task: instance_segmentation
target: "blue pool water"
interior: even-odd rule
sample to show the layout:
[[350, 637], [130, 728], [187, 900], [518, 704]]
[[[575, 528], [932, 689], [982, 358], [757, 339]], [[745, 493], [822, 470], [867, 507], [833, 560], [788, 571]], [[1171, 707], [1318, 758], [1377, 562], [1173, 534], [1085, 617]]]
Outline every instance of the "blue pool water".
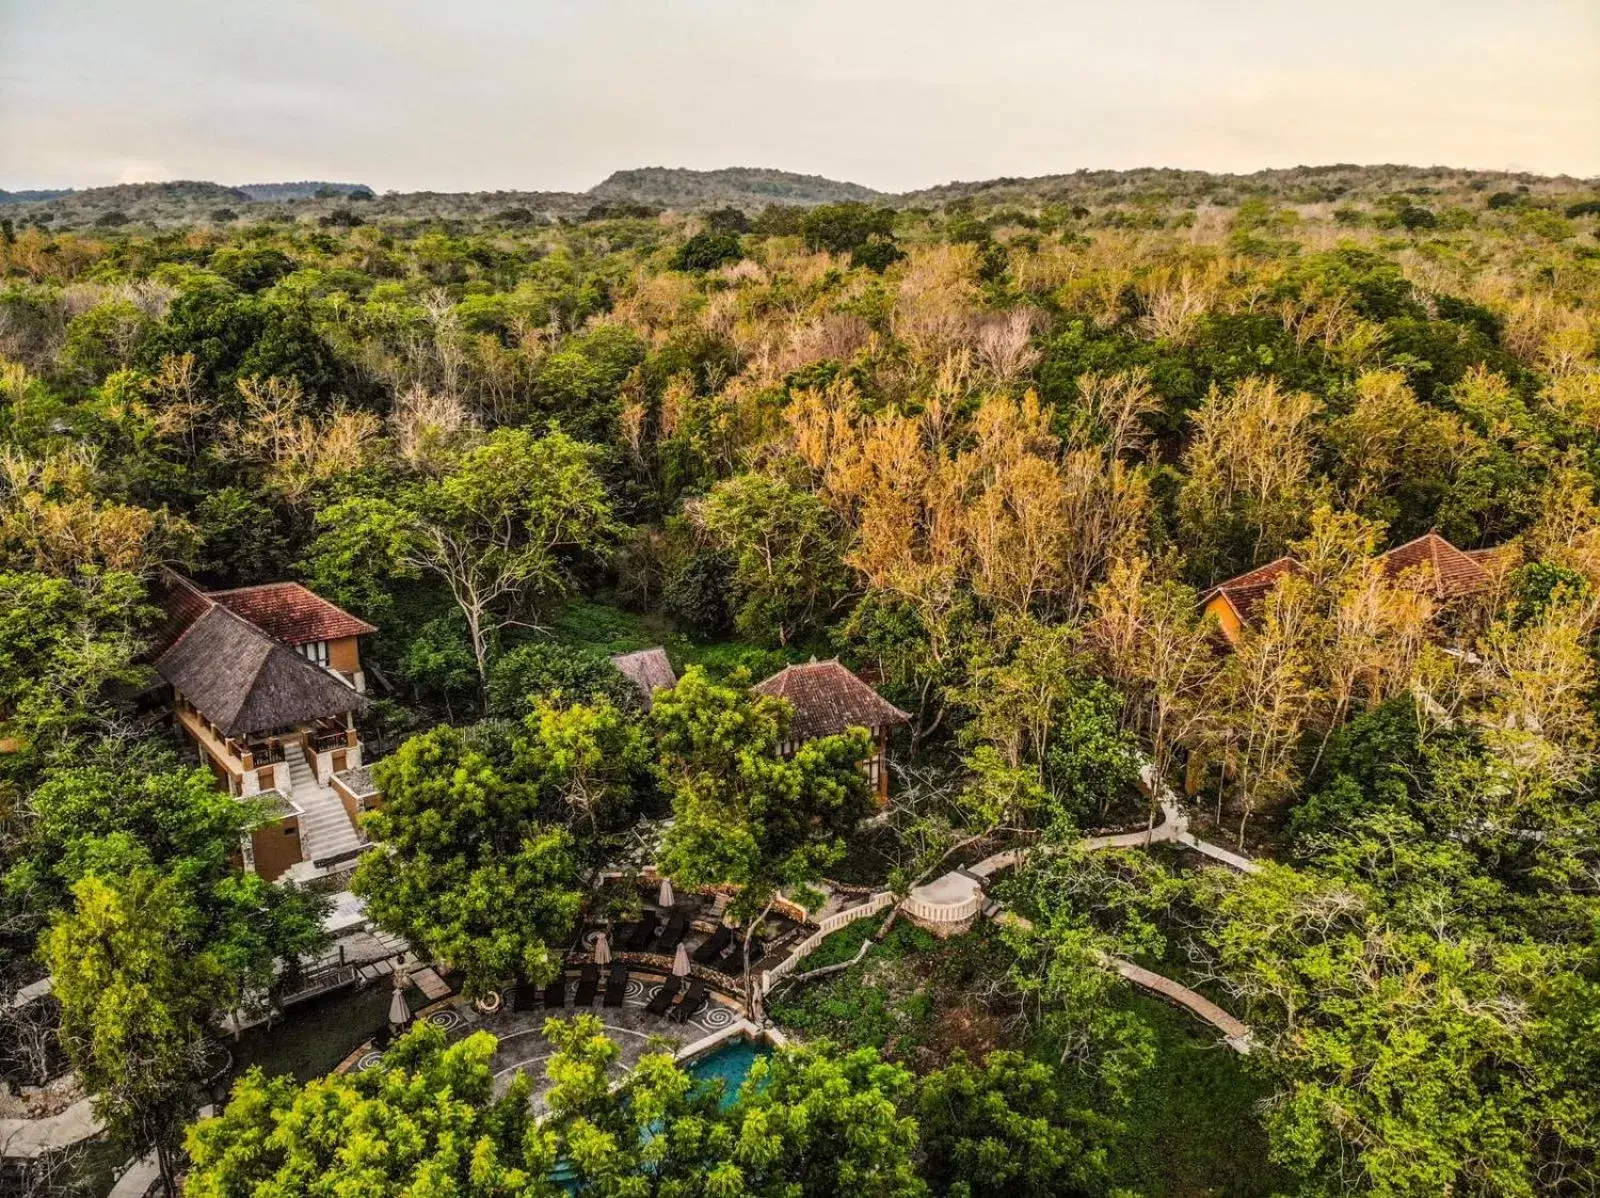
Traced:
[[766, 1045], [741, 1039], [730, 1041], [712, 1052], [688, 1063], [685, 1068], [690, 1075], [701, 1081], [722, 1080], [725, 1084], [722, 1105], [727, 1108], [734, 1101], [738, 1090], [758, 1058], [770, 1055], [772, 1050]]
[[[771, 1055], [772, 1049], [766, 1044], [737, 1039], [728, 1042], [713, 1051], [686, 1064], [684, 1070], [699, 1082], [723, 1081], [724, 1087], [721, 1104], [724, 1109], [733, 1104], [739, 1089], [758, 1058]], [[569, 1161], [560, 1160], [550, 1176], [570, 1194], [577, 1191], [576, 1173]], [[657, 1133], [659, 1126], [645, 1130], [646, 1139]]]

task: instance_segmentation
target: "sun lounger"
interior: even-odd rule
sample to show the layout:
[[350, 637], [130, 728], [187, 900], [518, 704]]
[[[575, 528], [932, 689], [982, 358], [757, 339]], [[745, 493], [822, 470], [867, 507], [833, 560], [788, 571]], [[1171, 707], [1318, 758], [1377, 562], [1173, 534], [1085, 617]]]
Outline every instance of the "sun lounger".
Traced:
[[659, 1016], [665, 1014], [683, 985], [677, 977], [668, 977], [661, 987], [646, 1006], [646, 1010], [651, 1014]]
[[654, 911], [646, 911], [637, 925], [632, 928], [627, 944], [628, 951], [642, 951], [648, 948], [656, 933], [658, 921], [658, 917]]
[[604, 993], [603, 1005], [607, 1007], [622, 1007], [630, 974], [625, 964], [618, 962], [613, 964]]
[[689, 986], [682, 999], [670, 1012], [669, 1017], [685, 1023], [705, 1007], [708, 1001], [707, 986], [699, 979], [691, 979]]
[[663, 932], [656, 951], [665, 954], [674, 952], [684, 937], [688, 926], [687, 918], [682, 912], [674, 911], [669, 920]]
[[592, 1006], [599, 986], [599, 967], [592, 963], [587, 963], [582, 967], [573, 1005], [579, 1007]]
[[510, 992], [510, 1005], [512, 1010], [523, 1011], [534, 1009], [539, 1003], [539, 988], [524, 978], [518, 977], [515, 982]]
[[565, 974], [563, 973], [558, 976], [545, 987], [543, 998], [545, 1008], [550, 1009], [564, 1008], [566, 1001], [566, 981]]
[[708, 965], [717, 961], [726, 949], [732, 937], [732, 930], [725, 925], [718, 927], [713, 935], [691, 953], [694, 962]]

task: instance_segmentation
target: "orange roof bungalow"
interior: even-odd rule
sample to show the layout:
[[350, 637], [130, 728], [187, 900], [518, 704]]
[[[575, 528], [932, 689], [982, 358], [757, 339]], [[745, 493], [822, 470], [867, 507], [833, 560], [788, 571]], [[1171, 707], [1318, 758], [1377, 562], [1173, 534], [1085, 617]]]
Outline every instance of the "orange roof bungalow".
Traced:
[[1202, 614], [1215, 619], [1222, 636], [1231, 645], [1236, 643], [1245, 626], [1255, 622], [1266, 599], [1281, 578], [1300, 573], [1303, 569], [1295, 559], [1284, 556], [1243, 574], [1215, 585], [1201, 596]]
[[1379, 559], [1387, 575], [1396, 578], [1415, 570], [1428, 570], [1430, 588], [1437, 599], [1447, 602], [1479, 592], [1490, 584], [1490, 575], [1483, 562], [1502, 550], [1496, 549], [1468, 552], [1460, 550], [1436, 532], [1431, 532], [1386, 552]]
[[876, 743], [877, 753], [862, 764], [882, 803], [888, 795], [887, 742], [890, 729], [909, 722], [910, 716], [886, 700], [836, 659], [787, 667], [750, 688], [756, 693], [789, 701], [795, 711], [790, 729], [791, 738], [779, 747], [782, 755], [789, 756], [804, 742], [859, 727], [866, 728]]
[[[1496, 549], [1467, 552], [1460, 550], [1436, 532], [1431, 532], [1384, 552], [1378, 559], [1387, 575], [1395, 579], [1419, 571], [1425, 571], [1430, 592], [1442, 605], [1481, 591], [1490, 584], [1490, 574], [1484, 563], [1503, 551]], [[1236, 644], [1243, 629], [1256, 622], [1266, 599], [1283, 577], [1302, 573], [1303, 567], [1295, 558], [1285, 556], [1214, 586], [1200, 597], [1203, 614], [1215, 618], [1222, 637], [1230, 645]]]

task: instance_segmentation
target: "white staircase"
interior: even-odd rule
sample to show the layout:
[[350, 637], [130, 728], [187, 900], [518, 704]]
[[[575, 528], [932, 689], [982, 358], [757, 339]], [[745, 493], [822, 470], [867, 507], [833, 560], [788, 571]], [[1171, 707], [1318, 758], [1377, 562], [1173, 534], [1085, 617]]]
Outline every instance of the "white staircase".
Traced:
[[313, 772], [299, 748], [291, 745], [285, 755], [290, 781], [291, 797], [302, 812], [300, 823], [301, 852], [305, 862], [321, 861], [357, 851], [362, 847], [362, 841], [352, 824], [339, 797], [332, 789], [317, 782]]

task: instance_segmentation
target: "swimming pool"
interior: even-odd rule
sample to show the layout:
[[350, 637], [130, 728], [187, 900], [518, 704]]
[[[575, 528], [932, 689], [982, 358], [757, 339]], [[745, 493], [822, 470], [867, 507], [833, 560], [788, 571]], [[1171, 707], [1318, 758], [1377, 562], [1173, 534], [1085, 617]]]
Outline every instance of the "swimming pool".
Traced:
[[739, 1089], [758, 1058], [771, 1055], [772, 1049], [769, 1045], [742, 1038], [729, 1041], [703, 1056], [690, 1060], [684, 1069], [697, 1080], [706, 1082], [722, 1080], [725, 1084], [721, 1105], [726, 1109], [735, 1099]]
[[[725, 1110], [736, 1100], [738, 1091], [758, 1058], [770, 1056], [773, 1050], [770, 1045], [745, 1038], [729, 1039], [710, 1051], [683, 1063], [684, 1071], [699, 1082], [724, 1082], [721, 1106]], [[556, 1165], [549, 1177], [569, 1193], [577, 1192], [576, 1172], [569, 1160], [562, 1158]], [[644, 1129], [643, 1136], [647, 1139], [659, 1133], [660, 1123]]]

